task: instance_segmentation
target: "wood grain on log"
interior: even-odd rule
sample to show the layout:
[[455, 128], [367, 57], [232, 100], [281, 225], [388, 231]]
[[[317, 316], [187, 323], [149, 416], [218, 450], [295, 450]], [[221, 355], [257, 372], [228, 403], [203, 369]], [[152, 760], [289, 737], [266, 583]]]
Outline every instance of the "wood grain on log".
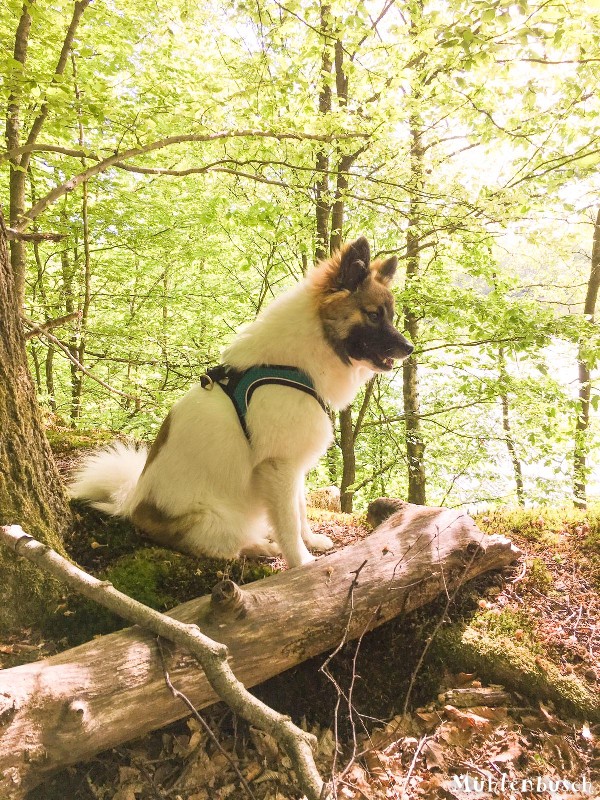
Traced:
[[[235, 675], [247, 686], [252, 686], [338, 644], [345, 635], [352, 639], [404, 612], [423, 606], [442, 592], [450, 593], [470, 578], [514, 561], [519, 553], [505, 537], [483, 535], [465, 513], [407, 504], [366, 539], [304, 566], [272, 576], [240, 589], [228, 581], [218, 585], [212, 595], [188, 602], [169, 613], [178, 620], [196, 623], [207, 636], [227, 645]], [[136, 626], [92, 641], [51, 658], [0, 672], [0, 797], [14, 800], [39, 783], [47, 772], [86, 759], [100, 751], [138, 737], [186, 715], [186, 708], [174, 698], [165, 684], [157, 642], [152, 635]], [[218, 700], [193, 657], [176, 647], [163, 645], [171, 680], [200, 709]]]

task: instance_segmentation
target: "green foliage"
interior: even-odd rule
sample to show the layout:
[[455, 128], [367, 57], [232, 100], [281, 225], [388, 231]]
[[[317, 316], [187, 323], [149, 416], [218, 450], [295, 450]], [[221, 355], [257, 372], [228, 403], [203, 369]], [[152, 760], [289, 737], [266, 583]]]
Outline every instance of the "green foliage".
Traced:
[[[299, 0], [284, 8], [268, 0], [206, 5], [126, 2], [122, 9], [93, 2], [86, 10], [64, 73], [56, 77], [56, 64], [73, 5], [33, 6], [29, 50], [24, 66], [11, 56], [22, 5], [10, 0], [0, 23], [3, 114], [18, 100], [24, 139], [43, 102], [49, 111], [28, 169], [28, 205], [61, 186], [65, 190], [34, 224], [66, 237], [31, 248], [27, 281], [26, 315], [38, 321], [78, 310], [83, 316], [52, 331], [98, 378], [126, 395], [113, 393], [86, 375], [80, 397], [76, 375], [60, 349], [41, 336], [29, 344], [41, 401], [76, 427], [113, 430], [150, 440], [171, 404], [213, 363], [234, 332], [311, 265], [315, 248], [316, 155], [326, 155], [333, 170], [342, 154], [355, 154], [344, 196], [347, 237], [366, 232], [377, 252], [405, 254], [408, 219], [419, 244], [420, 275], [397, 289], [397, 308], [409, 307], [420, 320], [419, 360], [422, 425], [430, 502], [474, 506], [515, 501], [515, 482], [500, 405], [505, 398], [528, 503], [565, 502], [570, 496], [575, 407], [572, 389], [577, 347], [597, 378], [597, 325], [581, 315], [592, 235], [588, 208], [598, 195], [598, 97], [588, 89], [598, 82], [598, 12], [585, 3], [563, 6], [490, 1], [386, 9], [376, 24], [370, 7], [335, 0], [323, 22], [319, 6]], [[356, 444], [358, 507], [377, 495], [407, 493], [401, 372], [378, 382]], [[148, 151], [102, 170], [74, 192], [67, 192], [68, 180], [112, 154], [152, 146]], [[341, 43], [348, 98], [338, 98], [334, 75], [321, 72], [324, 46], [333, 60], [335, 39]], [[598, 458], [598, 393], [594, 386], [589, 451], [591, 490]], [[339, 481], [342, 460], [336, 447], [312, 477], [316, 483]], [[7, 159], [0, 162], [0, 200], [9, 207]], [[332, 111], [319, 112], [319, 86], [332, 89]], [[417, 125], [423, 149], [418, 170], [410, 146]], [[165, 144], [167, 137], [214, 136], [221, 138]], [[305, 134], [349, 137], [325, 142], [300, 138]], [[336, 180], [332, 173], [324, 200], [333, 201]]]

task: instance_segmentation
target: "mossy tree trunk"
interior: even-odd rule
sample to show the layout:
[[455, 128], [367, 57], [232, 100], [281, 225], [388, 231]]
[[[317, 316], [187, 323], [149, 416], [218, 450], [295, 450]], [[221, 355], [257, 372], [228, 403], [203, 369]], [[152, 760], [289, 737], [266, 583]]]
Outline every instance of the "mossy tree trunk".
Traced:
[[[20, 524], [43, 542], [63, 553], [61, 537], [70, 523], [70, 509], [45, 434], [33, 382], [29, 372], [20, 321], [20, 309], [8, 251], [4, 221], [0, 215], [0, 525]], [[52, 600], [59, 595], [57, 584], [42, 575], [32, 566], [1, 550], [0, 555], [0, 627], [5, 629], [15, 625], [26, 624], [52, 606]]]

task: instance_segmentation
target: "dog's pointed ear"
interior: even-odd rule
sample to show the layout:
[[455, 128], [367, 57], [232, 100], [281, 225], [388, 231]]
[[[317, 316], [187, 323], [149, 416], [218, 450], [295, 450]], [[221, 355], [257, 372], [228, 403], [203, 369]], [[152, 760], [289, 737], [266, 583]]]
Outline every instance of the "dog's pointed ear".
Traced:
[[342, 250], [338, 278], [338, 284], [341, 289], [345, 289], [353, 292], [369, 276], [370, 254], [370, 248], [367, 240], [364, 236], [348, 244]]
[[398, 264], [398, 258], [395, 256], [391, 256], [376, 267], [376, 279], [380, 282], [387, 286], [391, 285], [395, 277]]

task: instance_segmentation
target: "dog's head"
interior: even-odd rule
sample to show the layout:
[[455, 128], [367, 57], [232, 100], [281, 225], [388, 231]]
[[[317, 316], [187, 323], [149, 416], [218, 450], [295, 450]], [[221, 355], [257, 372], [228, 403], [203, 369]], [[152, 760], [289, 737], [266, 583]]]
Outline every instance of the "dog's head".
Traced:
[[397, 257], [371, 262], [369, 245], [366, 238], [362, 237], [346, 245], [328, 260], [318, 265], [310, 276], [314, 289], [325, 338], [344, 364], [361, 363], [376, 372], [391, 371], [395, 359], [407, 359], [414, 347], [394, 328], [394, 298], [388, 287], [392, 283], [397, 267]]

